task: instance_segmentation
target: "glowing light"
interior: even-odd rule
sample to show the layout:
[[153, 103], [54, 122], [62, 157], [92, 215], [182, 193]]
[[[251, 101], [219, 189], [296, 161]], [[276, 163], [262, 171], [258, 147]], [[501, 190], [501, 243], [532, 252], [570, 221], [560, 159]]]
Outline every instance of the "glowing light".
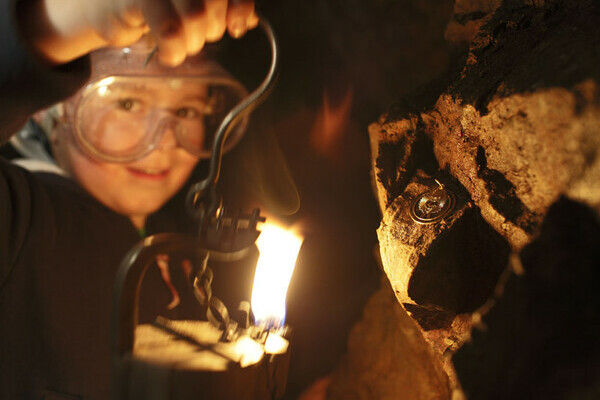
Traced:
[[313, 149], [324, 155], [331, 155], [335, 152], [344, 133], [347, 132], [347, 127], [352, 109], [353, 99], [353, 91], [352, 87], [348, 87], [342, 99], [337, 102], [332, 102], [328, 93], [324, 91], [322, 109], [317, 115], [316, 119], [310, 134], [310, 143]]
[[278, 334], [269, 333], [265, 342], [265, 352], [268, 354], [282, 354], [286, 352], [289, 346], [289, 342]]
[[101, 80], [94, 85], [100, 97], [101, 97], [105, 96], [108, 92], [109, 90], [109, 86], [114, 82], [115, 78], [113, 77], [108, 77]]
[[97, 86], [108, 86], [112, 84], [114, 82], [115, 78], [116, 77], [108, 77], [106, 78], [105, 78], [96, 83]]
[[258, 363], [262, 359], [264, 354], [264, 350], [262, 346], [247, 336], [243, 336], [235, 343], [235, 347], [236, 351], [239, 355], [239, 363], [242, 368]]
[[100, 86], [98, 89], [98, 93], [101, 97], [105, 96], [108, 90], [108, 87], [106, 86]]
[[285, 318], [285, 302], [287, 290], [293, 271], [302, 241], [301, 237], [294, 233], [281, 227], [267, 223], [262, 228], [257, 243], [260, 253], [256, 269], [251, 303], [256, 322], [258, 326], [278, 327], [283, 325]]

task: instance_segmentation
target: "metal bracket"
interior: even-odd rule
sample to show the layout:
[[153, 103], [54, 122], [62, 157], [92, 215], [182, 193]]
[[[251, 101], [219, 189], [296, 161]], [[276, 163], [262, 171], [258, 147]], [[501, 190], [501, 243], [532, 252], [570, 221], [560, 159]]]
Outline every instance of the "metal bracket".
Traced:
[[421, 224], [432, 224], [440, 221], [450, 214], [454, 209], [456, 202], [456, 198], [453, 192], [436, 179], [437, 187], [426, 191], [417, 196], [412, 202], [410, 206], [410, 215], [414, 222]]

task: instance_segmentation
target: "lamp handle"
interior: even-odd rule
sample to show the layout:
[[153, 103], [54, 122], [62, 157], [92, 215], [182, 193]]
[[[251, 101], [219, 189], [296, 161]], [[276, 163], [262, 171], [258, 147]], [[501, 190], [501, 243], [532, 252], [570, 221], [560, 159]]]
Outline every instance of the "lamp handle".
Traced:
[[191, 186], [186, 197], [186, 206], [190, 214], [201, 221], [201, 226], [217, 214], [220, 204], [220, 198], [217, 192], [216, 187], [220, 174], [224, 144], [229, 134], [237, 122], [258, 107], [269, 94], [274, 85], [278, 70], [279, 58], [277, 41], [273, 30], [270, 24], [263, 16], [259, 15], [259, 25], [267, 37], [271, 51], [271, 62], [266, 76], [260, 85], [244, 99], [239, 103], [225, 116], [216, 133], [209, 164], [209, 172], [205, 179]]

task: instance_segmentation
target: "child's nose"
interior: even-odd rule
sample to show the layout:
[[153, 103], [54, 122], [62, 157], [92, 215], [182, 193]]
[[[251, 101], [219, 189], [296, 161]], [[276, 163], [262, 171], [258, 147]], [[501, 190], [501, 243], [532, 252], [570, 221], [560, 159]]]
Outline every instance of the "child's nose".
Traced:
[[177, 127], [175, 121], [165, 121], [161, 124], [160, 131], [160, 142], [156, 149], [167, 150], [172, 149], [178, 147], [178, 141], [176, 133]]

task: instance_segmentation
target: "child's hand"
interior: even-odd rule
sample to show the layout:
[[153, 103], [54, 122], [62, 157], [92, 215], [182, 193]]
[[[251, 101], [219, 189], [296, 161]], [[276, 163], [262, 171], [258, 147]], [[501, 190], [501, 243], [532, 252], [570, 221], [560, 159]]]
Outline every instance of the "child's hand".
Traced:
[[258, 24], [258, 20], [254, 12], [254, 0], [37, 0], [32, 2], [24, 2], [19, 13], [24, 34], [32, 44], [45, 58], [54, 63], [64, 63], [85, 54], [94, 49], [108, 45], [125, 46], [138, 40], [145, 32], [150, 31], [157, 41], [159, 59], [164, 63], [170, 65], [181, 64], [187, 55], [194, 54], [201, 50], [205, 43], [219, 40], [227, 30], [232, 37], [239, 37]]

